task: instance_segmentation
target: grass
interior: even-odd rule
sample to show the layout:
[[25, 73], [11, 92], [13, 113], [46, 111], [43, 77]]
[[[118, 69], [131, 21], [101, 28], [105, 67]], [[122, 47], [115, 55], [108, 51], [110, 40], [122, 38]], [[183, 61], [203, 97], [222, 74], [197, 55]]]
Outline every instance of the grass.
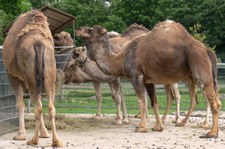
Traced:
[[[95, 91], [92, 84], [88, 83], [86, 83], [79, 85], [73, 85], [65, 86], [61, 91], [61, 97], [59, 93], [56, 97], [55, 104], [57, 113], [87, 113], [92, 114], [96, 113], [97, 109], [97, 101], [95, 98]], [[134, 91], [131, 85], [127, 82], [123, 82], [122, 87], [123, 85], [124, 100], [125, 98], [128, 114], [136, 114], [139, 112], [137, 99]], [[112, 114], [116, 113], [116, 107], [114, 102], [112, 99], [110, 89], [106, 83], [102, 85], [102, 98], [103, 96], [102, 105], [102, 113], [107, 114]], [[179, 87], [181, 96], [181, 103], [180, 107], [181, 111], [186, 111], [189, 109], [190, 103], [189, 97], [189, 93], [186, 87]], [[156, 91], [157, 91], [158, 102], [159, 104], [160, 114], [163, 114], [166, 107], [166, 97], [163, 86], [159, 86]], [[197, 94], [199, 103], [196, 107], [197, 110], [205, 110], [206, 106], [205, 101], [200, 91], [198, 91]], [[176, 103], [174, 100], [171, 107], [170, 114], [175, 111], [176, 107]], [[47, 100], [43, 100], [44, 112], [47, 112]], [[221, 88], [219, 93], [225, 93], [225, 88]], [[149, 107], [149, 113], [153, 115], [153, 110]], [[223, 104], [225, 104], [225, 100], [221, 100]], [[148, 102], [149, 105], [149, 99]]]

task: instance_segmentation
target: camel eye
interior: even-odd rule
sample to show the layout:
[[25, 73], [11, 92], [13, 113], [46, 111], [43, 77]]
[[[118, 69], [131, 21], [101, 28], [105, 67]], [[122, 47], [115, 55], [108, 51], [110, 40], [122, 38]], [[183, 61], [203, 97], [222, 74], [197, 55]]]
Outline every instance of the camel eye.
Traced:
[[76, 58], [80, 57], [79, 56], [78, 52], [77, 54], [76, 52], [73, 57]]
[[88, 29], [89, 32], [93, 32], [93, 29], [91, 28]]
[[82, 48], [82, 52], [85, 52], [86, 50], [86, 48]]

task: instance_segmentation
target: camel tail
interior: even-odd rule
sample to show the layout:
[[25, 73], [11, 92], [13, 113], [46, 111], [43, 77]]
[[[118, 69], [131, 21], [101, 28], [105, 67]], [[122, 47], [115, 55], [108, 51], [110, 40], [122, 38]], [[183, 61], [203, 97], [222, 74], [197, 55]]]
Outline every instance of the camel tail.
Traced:
[[218, 84], [217, 76], [218, 74], [217, 59], [216, 55], [209, 49], [207, 49], [207, 52], [212, 65], [212, 69], [213, 79], [214, 89], [216, 92], [217, 93], [219, 89]]
[[45, 48], [43, 44], [39, 41], [38, 41], [34, 44], [35, 56], [35, 74], [36, 78], [37, 92], [39, 94], [41, 94], [43, 90], [44, 84], [44, 65], [45, 67], [44, 62], [44, 54]]

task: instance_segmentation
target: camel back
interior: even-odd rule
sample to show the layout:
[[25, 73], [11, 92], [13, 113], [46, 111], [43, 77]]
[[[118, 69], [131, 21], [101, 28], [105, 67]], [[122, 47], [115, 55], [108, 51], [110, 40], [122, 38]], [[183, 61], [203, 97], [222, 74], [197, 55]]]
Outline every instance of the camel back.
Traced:
[[148, 29], [141, 25], [139, 25], [135, 23], [133, 24], [132, 24], [123, 32], [121, 36], [123, 37], [127, 37], [133, 35], [135, 33], [145, 33], [149, 32], [149, 29]]

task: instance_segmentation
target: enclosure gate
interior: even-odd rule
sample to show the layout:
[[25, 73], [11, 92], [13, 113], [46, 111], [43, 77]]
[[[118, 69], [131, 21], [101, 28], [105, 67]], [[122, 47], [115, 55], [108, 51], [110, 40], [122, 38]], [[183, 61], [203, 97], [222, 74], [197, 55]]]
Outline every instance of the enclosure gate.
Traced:
[[7, 75], [3, 64], [2, 55], [2, 46], [0, 46], [0, 135], [7, 132], [14, 130], [18, 128], [19, 122], [18, 114], [16, 108], [16, 100], [15, 96], [12, 91], [10, 87]]

